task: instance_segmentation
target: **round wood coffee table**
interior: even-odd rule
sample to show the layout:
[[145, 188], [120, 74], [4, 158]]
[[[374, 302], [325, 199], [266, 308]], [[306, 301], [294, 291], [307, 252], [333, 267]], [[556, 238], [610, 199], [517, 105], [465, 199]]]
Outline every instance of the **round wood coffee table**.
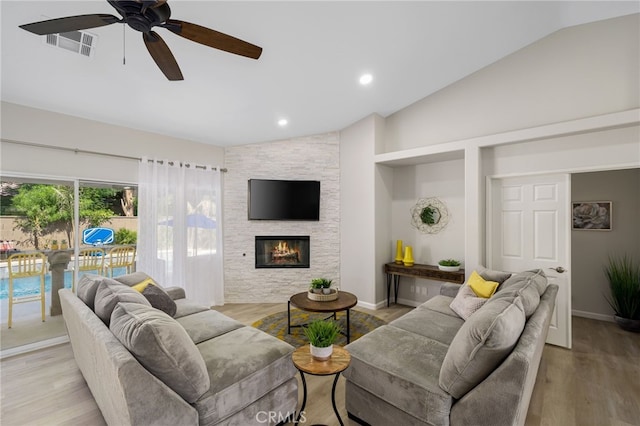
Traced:
[[345, 370], [350, 364], [351, 357], [348, 351], [342, 347], [337, 345], [333, 345], [333, 352], [331, 358], [325, 361], [319, 361], [314, 359], [311, 355], [309, 345], [307, 344], [295, 350], [292, 355], [292, 360], [295, 366], [299, 370], [303, 386], [303, 401], [294, 424], [298, 424], [306, 406], [307, 396], [307, 387], [304, 373], [318, 376], [335, 375], [331, 393], [333, 409], [339, 421], [340, 425], [344, 425], [336, 406], [335, 397], [336, 386], [341, 372]]
[[332, 313], [331, 317], [335, 320], [337, 312], [346, 311], [346, 332], [342, 333], [346, 336], [347, 343], [350, 343], [350, 308], [354, 307], [357, 303], [357, 297], [351, 293], [343, 291], [338, 291], [338, 299], [330, 301], [316, 301], [312, 300], [307, 297], [307, 291], [292, 295], [288, 302], [288, 334], [291, 334], [291, 328], [296, 327], [301, 327], [307, 324], [301, 324], [291, 325], [291, 306], [310, 312]]

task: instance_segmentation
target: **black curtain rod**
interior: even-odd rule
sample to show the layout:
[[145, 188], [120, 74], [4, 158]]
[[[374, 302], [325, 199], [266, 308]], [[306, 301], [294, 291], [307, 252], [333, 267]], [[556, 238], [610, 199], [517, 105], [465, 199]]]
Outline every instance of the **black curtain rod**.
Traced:
[[[3, 142], [34, 147], [58, 150], [70, 152], [95, 155], [116, 158], [140, 161], [142, 161], [142, 157], [137, 157], [93, 151], [76, 148], [72, 148], [42, 144], [38, 143], [14, 140], [2, 138], [1, 141]], [[179, 162], [179, 166], [191, 167], [190, 163]], [[163, 164], [164, 160], [158, 160], [148, 159], [149, 162], [157, 161], [158, 163]], [[205, 169], [207, 166], [198, 165], [194, 165], [195, 168]], [[227, 172], [227, 168], [220, 168], [221, 173]], [[170, 160], [167, 164], [172, 165], [177, 164]], [[218, 169], [217, 167], [213, 167], [214, 171]]]

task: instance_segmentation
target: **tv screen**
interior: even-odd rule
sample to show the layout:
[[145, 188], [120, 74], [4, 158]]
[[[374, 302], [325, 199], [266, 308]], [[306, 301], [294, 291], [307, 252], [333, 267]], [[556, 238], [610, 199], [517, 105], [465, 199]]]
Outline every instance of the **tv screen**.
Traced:
[[248, 184], [248, 220], [297, 220], [318, 221], [320, 206], [320, 182], [303, 180], [281, 180], [249, 179]]

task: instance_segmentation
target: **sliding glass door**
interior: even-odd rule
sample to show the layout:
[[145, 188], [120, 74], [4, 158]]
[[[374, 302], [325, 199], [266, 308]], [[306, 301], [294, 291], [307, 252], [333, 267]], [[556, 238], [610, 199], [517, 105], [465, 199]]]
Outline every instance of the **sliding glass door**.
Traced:
[[[135, 269], [135, 250], [137, 242], [137, 186], [118, 183], [82, 181], [28, 176], [13, 176], [1, 175], [0, 180], [0, 324], [2, 328], [1, 355], [5, 356], [64, 339], [66, 335], [57, 295], [59, 288], [74, 289], [78, 279], [84, 272], [116, 276]], [[110, 249], [127, 248], [130, 265], [114, 265], [110, 260]], [[40, 273], [44, 275], [44, 291], [42, 290]], [[42, 308], [40, 297], [44, 299], [44, 315]]]

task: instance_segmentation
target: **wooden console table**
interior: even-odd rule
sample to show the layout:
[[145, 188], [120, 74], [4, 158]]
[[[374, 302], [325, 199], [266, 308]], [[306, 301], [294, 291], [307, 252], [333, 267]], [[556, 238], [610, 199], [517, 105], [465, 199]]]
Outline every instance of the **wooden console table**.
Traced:
[[404, 276], [418, 278], [462, 284], [465, 282], [465, 273], [463, 268], [455, 272], [441, 271], [437, 266], [433, 265], [415, 264], [412, 266], [406, 266], [402, 264], [397, 264], [393, 262], [384, 265], [384, 271], [387, 277], [387, 308], [390, 303], [391, 282], [393, 278], [394, 285], [395, 303], [397, 303], [398, 289], [400, 280], [400, 276]]

